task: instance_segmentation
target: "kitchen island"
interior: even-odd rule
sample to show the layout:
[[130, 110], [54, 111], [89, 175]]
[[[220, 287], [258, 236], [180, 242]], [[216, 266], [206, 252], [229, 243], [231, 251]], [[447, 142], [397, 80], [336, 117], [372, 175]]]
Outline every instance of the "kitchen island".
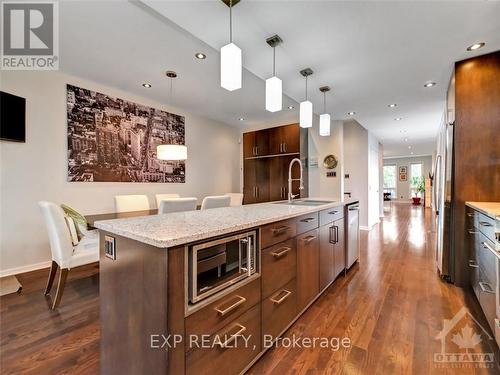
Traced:
[[357, 200], [336, 201], [310, 198], [290, 204], [278, 202], [103, 221], [94, 223], [100, 232], [100, 277], [101, 373], [146, 374], [210, 373], [213, 369], [226, 374], [237, 374], [246, 370], [269, 348], [269, 344], [284, 332], [346, 268], [346, 238], [358, 238], [347, 234], [344, 222], [347, 210], [356, 208]]

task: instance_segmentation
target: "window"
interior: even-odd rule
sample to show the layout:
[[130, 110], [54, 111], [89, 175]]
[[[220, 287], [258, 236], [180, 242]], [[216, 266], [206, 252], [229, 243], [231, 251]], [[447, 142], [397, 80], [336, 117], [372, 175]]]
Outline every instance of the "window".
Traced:
[[396, 186], [396, 165], [385, 165], [383, 168], [383, 182], [384, 194], [384, 198], [385, 200], [388, 193], [391, 199], [395, 199], [397, 197]]
[[417, 163], [415, 164], [411, 164], [410, 167], [410, 194], [413, 198], [415, 196], [423, 198], [422, 197], [422, 195], [419, 191], [417, 194], [416, 189], [417, 186], [415, 178], [422, 179], [423, 177], [422, 171], [423, 167], [422, 163]]

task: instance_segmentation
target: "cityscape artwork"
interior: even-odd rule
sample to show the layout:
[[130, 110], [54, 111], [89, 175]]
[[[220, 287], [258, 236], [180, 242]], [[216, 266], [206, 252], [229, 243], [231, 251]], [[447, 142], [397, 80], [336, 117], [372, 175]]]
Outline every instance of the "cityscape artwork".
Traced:
[[156, 146], [162, 144], [185, 144], [185, 118], [181, 116], [71, 85], [67, 85], [67, 126], [68, 148], [68, 182], [152, 182], [185, 183], [185, 161], [165, 161], [156, 159]]

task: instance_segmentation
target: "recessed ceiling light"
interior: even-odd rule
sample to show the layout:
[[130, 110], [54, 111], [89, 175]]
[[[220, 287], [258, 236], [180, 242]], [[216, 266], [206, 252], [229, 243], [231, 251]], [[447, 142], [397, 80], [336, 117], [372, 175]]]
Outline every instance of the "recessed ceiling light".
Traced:
[[352, 116], [353, 115], [356, 113], [353, 111], [349, 112], [347, 114]]
[[411, 152], [411, 156], [412, 155], [415, 153]]
[[199, 52], [195, 54], [195, 57], [198, 59], [206, 59], [206, 55], [203, 53]]
[[401, 121], [403, 119], [400, 117], [398, 117], [393, 120], [397, 121]]
[[240, 118], [237, 120], [241, 121], [244, 121], [244, 118]]
[[291, 105], [287, 107], [289, 108], [287, 109], [291, 110], [295, 108], [295, 107]]
[[401, 131], [400, 129], [400, 133], [405, 133], [408, 131], [404, 129], [402, 129]]
[[408, 142], [408, 138], [405, 138], [404, 141], [407, 142]]
[[486, 44], [483, 42], [479, 42], [477, 43], [476, 43], [468, 47], [467, 46], [467, 51], [473, 51], [481, 48]]
[[408, 146], [408, 149], [411, 149], [412, 147], [413, 146]]
[[146, 88], [150, 88], [153, 86], [151, 84], [147, 83], [143, 83], [142, 86]]
[[389, 104], [388, 107], [393, 108], [397, 106], [397, 104], [393, 103], [394, 104]]
[[429, 88], [427, 87], [432, 87], [436, 85], [436, 83], [431, 81], [432, 82], [428, 82], [424, 84], [424, 87]]

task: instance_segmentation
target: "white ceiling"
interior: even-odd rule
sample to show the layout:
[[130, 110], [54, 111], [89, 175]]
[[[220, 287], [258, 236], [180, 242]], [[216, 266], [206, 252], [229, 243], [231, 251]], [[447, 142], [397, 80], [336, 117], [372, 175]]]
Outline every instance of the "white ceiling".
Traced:
[[[255, 127], [263, 123], [272, 125], [298, 121], [298, 110], [270, 113], [264, 110], [264, 81], [272, 73], [272, 50], [265, 42], [266, 37], [278, 33], [285, 43], [277, 49], [277, 75], [284, 80], [284, 107], [304, 99], [304, 80], [297, 71], [310, 66], [315, 72], [310, 80], [309, 95], [318, 114], [322, 109], [322, 97], [317, 88], [329, 84], [333, 90], [328, 99], [328, 109], [335, 119], [345, 119], [347, 111], [356, 111], [355, 119], [375, 134], [384, 145], [384, 154], [388, 156], [409, 155], [410, 151], [403, 139], [407, 136], [415, 154], [431, 154], [444, 103], [444, 96], [454, 61], [500, 49], [500, 3], [491, 1], [465, 2], [400, 2], [272, 1], [242, 0], [234, 9], [234, 41], [242, 48], [244, 63], [243, 88], [231, 93], [219, 86], [219, 48], [228, 42], [228, 8], [219, 0], [199, 1], [144, 1], [150, 8], [140, 3], [124, 1], [69, 1], [60, 3], [60, 64], [61, 70], [190, 111], [241, 128]], [[170, 96], [170, 85], [163, 73], [170, 68], [180, 74], [174, 83], [174, 96]], [[476, 52], [465, 52], [465, 47], [476, 41], [485, 41], [488, 45]], [[437, 87], [426, 89], [422, 85], [429, 80], [437, 81]], [[207, 60], [194, 59], [194, 52], [206, 52]], [[152, 89], [143, 89], [142, 82], [152, 83]], [[398, 103], [397, 109], [388, 109], [387, 104]], [[392, 120], [398, 116], [404, 119], [398, 122]]]
[[[461, 2], [375, 1], [366, 2], [314, 1], [261, 1], [243, 0], [233, 8], [233, 40], [243, 51], [243, 63], [246, 68], [262, 79], [270, 78], [272, 71], [272, 50], [264, 40], [274, 34], [280, 35], [285, 42], [277, 50], [277, 74], [283, 81], [284, 92], [297, 101], [304, 100], [304, 80], [298, 73], [301, 68], [310, 67], [315, 73], [309, 80], [309, 95], [318, 114], [323, 108], [322, 94], [317, 89], [327, 84], [333, 88], [333, 95], [329, 95], [327, 109], [335, 119], [346, 119], [348, 111], [356, 111], [354, 118], [384, 143], [386, 156], [405, 155], [411, 154], [403, 139], [407, 137], [413, 145], [415, 154], [431, 154], [444, 106], [444, 98], [454, 61], [500, 49], [500, 2], [492, 1]], [[229, 9], [220, 0], [190, 1], [165, 1], [143, 0], [151, 7], [216, 50], [228, 43]], [[475, 52], [466, 52], [466, 47], [477, 41], [485, 41], [487, 46]], [[429, 80], [437, 82], [437, 86], [428, 89], [422, 86]], [[395, 109], [387, 108], [390, 103], [399, 104]], [[393, 121], [397, 117], [403, 117], [402, 121]]]

